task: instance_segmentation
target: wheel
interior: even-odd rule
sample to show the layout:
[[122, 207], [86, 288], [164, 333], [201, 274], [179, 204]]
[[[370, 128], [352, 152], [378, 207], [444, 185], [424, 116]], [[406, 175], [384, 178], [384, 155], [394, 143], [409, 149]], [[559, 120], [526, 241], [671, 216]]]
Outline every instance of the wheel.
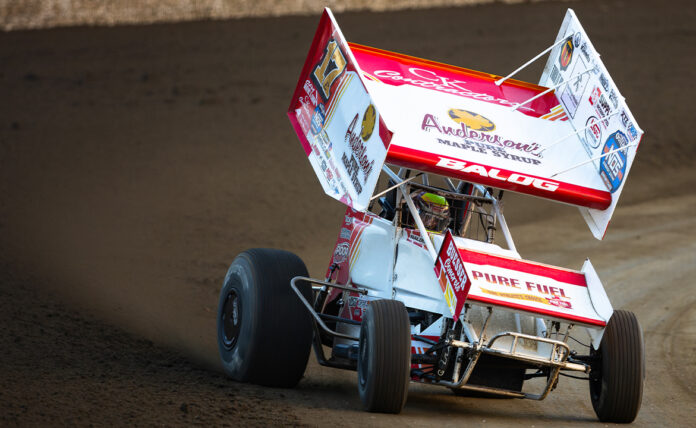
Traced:
[[[232, 263], [226, 275], [220, 295], [217, 320], [217, 340], [223, 369], [229, 377], [238, 381], [278, 387], [294, 387], [303, 375], [307, 364], [313, 334], [311, 316], [291, 287], [290, 280], [296, 276], [307, 276], [307, 269], [300, 258], [289, 252], [271, 249], [252, 249], [239, 254]], [[297, 283], [305, 298], [311, 301], [311, 286], [307, 283]]]
[[359, 339], [358, 378], [358, 387], [361, 399], [365, 409], [370, 412], [399, 413], [402, 409], [407, 399], [411, 360], [411, 346], [410, 325], [407, 311], [402, 302], [393, 300], [377, 300], [370, 302], [362, 321]]
[[613, 313], [605, 330], [599, 349], [590, 351], [597, 359], [590, 373], [590, 394], [593, 407], [598, 418], [603, 422], [612, 422], [631, 423], [635, 418], [640, 408], [642, 397], [643, 383], [645, 372], [644, 348], [642, 330], [634, 314], [628, 311], [618, 310]]

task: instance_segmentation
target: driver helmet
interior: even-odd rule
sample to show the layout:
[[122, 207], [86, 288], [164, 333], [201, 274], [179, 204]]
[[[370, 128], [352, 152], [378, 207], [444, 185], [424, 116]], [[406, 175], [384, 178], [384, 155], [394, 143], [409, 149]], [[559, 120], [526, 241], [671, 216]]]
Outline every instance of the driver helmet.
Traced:
[[440, 232], [444, 231], [450, 222], [450, 213], [448, 201], [444, 197], [428, 192], [418, 192], [413, 197], [415, 204], [425, 228], [431, 231]]

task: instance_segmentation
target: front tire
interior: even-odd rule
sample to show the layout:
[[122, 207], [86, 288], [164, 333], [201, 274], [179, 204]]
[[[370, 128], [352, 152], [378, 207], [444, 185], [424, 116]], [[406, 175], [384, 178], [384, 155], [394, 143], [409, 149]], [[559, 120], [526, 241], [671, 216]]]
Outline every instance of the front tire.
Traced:
[[372, 412], [393, 413], [400, 413], [404, 406], [407, 398], [411, 361], [411, 346], [410, 325], [407, 311], [402, 302], [393, 300], [377, 300], [371, 301], [363, 318], [360, 333], [358, 368], [358, 388], [365, 410]]
[[635, 418], [640, 408], [642, 399], [643, 383], [645, 372], [644, 346], [641, 328], [634, 314], [628, 311], [618, 310], [613, 313], [605, 330], [599, 349], [591, 351], [598, 359], [597, 363], [593, 365], [590, 374], [590, 394], [593, 407], [598, 418], [601, 422], [631, 423]]
[[[217, 322], [217, 340], [223, 369], [229, 377], [237, 381], [277, 387], [294, 387], [303, 376], [307, 363], [313, 334], [310, 315], [290, 286], [290, 280], [296, 276], [307, 276], [307, 269], [300, 258], [286, 251], [271, 249], [250, 249], [235, 258], [226, 275], [220, 295]], [[298, 287], [306, 298], [311, 301], [311, 288], [308, 283], [298, 282]]]

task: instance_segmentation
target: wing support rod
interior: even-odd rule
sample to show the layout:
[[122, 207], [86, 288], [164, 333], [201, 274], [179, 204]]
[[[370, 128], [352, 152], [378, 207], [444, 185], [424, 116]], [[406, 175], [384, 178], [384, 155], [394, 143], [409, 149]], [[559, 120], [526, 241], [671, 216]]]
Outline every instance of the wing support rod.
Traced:
[[376, 194], [370, 198], [370, 201], [376, 199], [394, 189], [400, 186], [409, 182], [418, 177], [418, 175], [415, 175], [407, 179], [401, 181], [396, 184], [377, 194]]
[[526, 100], [526, 101], [517, 104], [511, 108], [513, 111], [518, 109], [518, 108], [531, 102], [560, 87], [585, 74], [594, 70], [594, 68], [590, 68], [580, 73], [576, 74], [554, 86], [549, 88], [533, 97]]
[[[437, 259], [437, 252], [433, 245], [429, 234], [423, 223], [412, 199], [406, 189], [405, 183], [400, 183], [399, 188], [415, 222], [422, 237], [428, 251], [434, 263]], [[382, 169], [389, 177], [398, 182], [402, 179], [384, 164]]]
[[505, 77], [502, 78], [494, 82], [498, 87], [504, 82], [534, 62], [560, 44], [565, 41], [565, 39], [561, 39], [524, 64]]
[[579, 163], [575, 165], [564, 170], [557, 172], [549, 177], [554, 177], [558, 175], [566, 172], [593, 161], [598, 160], [604, 157], [619, 151], [626, 150], [631, 147], [634, 147], [638, 145], [638, 142], [630, 144], [625, 146], [617, 148], [601, 155], [587, 160]]
[[[578, 134], [583, 131], [587, 130], [593, 126], [593, 123], [592, 123], [575, 131], [557, 140], [550, 144], [539, 152], [540, 155], [545, 151], [555, 146], [568, 138]], [[600, 122], [608, 119], [620, 113], [620, 111], [616, 111], [597, 121]]]

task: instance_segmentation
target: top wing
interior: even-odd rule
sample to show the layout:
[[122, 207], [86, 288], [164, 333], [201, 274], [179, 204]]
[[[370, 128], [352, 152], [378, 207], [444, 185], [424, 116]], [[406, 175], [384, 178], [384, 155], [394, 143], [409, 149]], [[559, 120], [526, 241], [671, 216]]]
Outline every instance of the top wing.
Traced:
[[[542, 86], [430, 61], [345, 42], [328, 8], [323, 17], [288, 113], [325, 190], [354, 209], [365, 210], [376, 184], [376, 175], [384, 162], [579, 206], [595, 237], [603, 238], [642, 134], [573, 12], [569, 9], [541, 80]], [[319, 103], [311, 103], [311, 90], [344, 86], [349, 79], [353, 82], [352, 91], [338, 89], [328, 96], [324, 113]], [[372, 116], [379, 125], [379, 139], [358, 139]], [[327, 85], [325, 79], [335, 75], [343, 60], [325, 62], [329, 52], [342, 52], [346, 69]], [[332, 51], [331, 43], [340, 47]]]
[[611, 194], [589, 164], [568, 172], [562, 180], [551, 177], [555, 171], [586, 159], [586, 154], [577, 143], [566, 149], [561, 156], [544, 150], [557, 139], [573, 132], [566, 115], [553, 93], [547, 93], [533, 102], [514, 110], [515, 106], [542, 93], [546, 88], [522, 82], [508, 80], [500, 86], [496, 85], [497, 76], [459, 68], [361, 46], [350, 45], [365, 75], [367, 87], [387, 124], [394, 134], [388, 153], [387, 163], [423, 170], [486, 185], [547, 198], [575, 205], [604, 209], [611, 205]]

